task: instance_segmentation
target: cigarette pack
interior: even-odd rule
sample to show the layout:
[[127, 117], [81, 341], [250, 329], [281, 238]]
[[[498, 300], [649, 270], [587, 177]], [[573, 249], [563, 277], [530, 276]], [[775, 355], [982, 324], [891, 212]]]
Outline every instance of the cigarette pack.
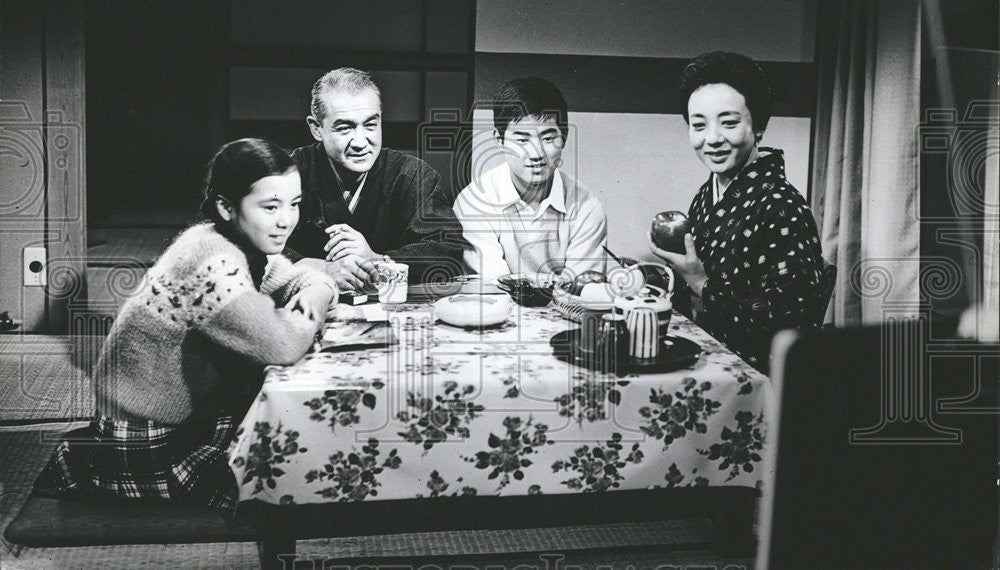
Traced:
[[339, 297], [339, 302], [350, 305], [361, 305], [368, 302], [368, 295], [366, 294], [354, 292], [342, 292]]

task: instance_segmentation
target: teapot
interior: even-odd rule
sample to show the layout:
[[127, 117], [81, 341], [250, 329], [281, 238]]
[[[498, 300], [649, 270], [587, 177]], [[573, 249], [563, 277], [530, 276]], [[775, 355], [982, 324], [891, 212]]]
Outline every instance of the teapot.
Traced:
[[675, 280], [673, 272], [669, 267], [664, 264], [655, 262], [635, 262], [622, 267], [615, 267], [608, 273], [608, 283], [612, 293], [615, 297], [641, 294], [649, 286], [653, 286], [658, 290], [664, 292], [667, 299], [671, 299]]
[[[667, 334], [672, 314], [672, 290], [666, 290], [647, 284], [640, 293], [619, 296], [614, 299], [614, 313], [628, 317], [630, 313], [638, 309], [655, 311], [658, 323], [658, 336], [661, 338]], [[672, 272], [667, 268], [671, 286], [673, 281]]]

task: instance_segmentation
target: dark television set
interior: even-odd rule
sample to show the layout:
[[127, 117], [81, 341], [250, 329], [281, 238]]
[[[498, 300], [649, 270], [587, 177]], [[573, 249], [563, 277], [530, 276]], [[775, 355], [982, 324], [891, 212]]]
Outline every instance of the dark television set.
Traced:
[[998, 399], [1000, 346], [952, 338], [953, 327], [922, 318], [888, 321], [879, 326], [780, 333], [772, 349], [772, 376], [781, 406], [773, 427], [762, 500], [758, 568], [996, 568], [998, 517]]

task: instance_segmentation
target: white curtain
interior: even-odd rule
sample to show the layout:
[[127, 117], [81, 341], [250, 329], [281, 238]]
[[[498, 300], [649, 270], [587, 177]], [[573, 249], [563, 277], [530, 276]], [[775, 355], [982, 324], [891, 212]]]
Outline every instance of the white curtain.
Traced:
[[[983, 281], [984, 291], [982, 306], [986, 322], [979, 325], [987, 328], [984, 338], [1000, 338], [1000, 141], [1000, 105], [992, 106], [991, 124], [988, 140], [992, 142], [992, 152], [988, 154], [985, 163], [985, 178], [984, 255], [984, 277]], [[1000, 62], [997, 66], [997, 85], [1000, 86]], [[995, 92], [994, 101], [1000, 100], [1000, 87]]]
[[827, 320], [838, 326], [881, 322], [887, 311], [896, 316], [916, 316], [919, 311], [919, 281], [920, 261], [918, 125], [920, 119], [921, 7], [919, 0], [849, 0], [820, 2], [817, 36], [818, 99], [813, 153], [812, 208], [818, 224], [825, 258], [838, 266], [837, 283]]

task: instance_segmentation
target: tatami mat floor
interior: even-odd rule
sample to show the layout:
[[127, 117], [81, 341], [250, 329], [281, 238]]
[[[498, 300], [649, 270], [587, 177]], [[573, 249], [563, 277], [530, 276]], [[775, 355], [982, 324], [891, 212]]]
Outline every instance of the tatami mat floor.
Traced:
[[[508, 531], [476, 531], [403, 534], [299, 541], [298, 546], [300, 565], [309, 568], [408, 568], [424, 566], [443, 568], [599, 569], [630, 568], [635, 570], [667, 566], [677, 568], [713, 567], [733, 569], [753, 567], [753, 560], [724, 558], [708, 549], [712, 526], [707, 519], [634, 523]], [[226, 568], [259, 568], [258, 551], [254, 543], [183, 545], [144, 545], [66, 548], [21, 548], [4, 543], [0, 547], [0, 567], [7, 569], [73, 568], [125, 569]], [[53, 424], [0, 428], [0, 532], [14, 518], [30, 490], [33, 479], [46, 461], [61, 433], [81, 424]]]
[[101, 340], [93, 337], [78, 337], [77, 342], [69, 342], [66, 337], [37, 335], [3, 334], [0, 338], [0, 425], [12, 423], [90, 417], [94, 412], [92, 383], [83, 369], [86, 365], [85, 360], [92, 357]]

